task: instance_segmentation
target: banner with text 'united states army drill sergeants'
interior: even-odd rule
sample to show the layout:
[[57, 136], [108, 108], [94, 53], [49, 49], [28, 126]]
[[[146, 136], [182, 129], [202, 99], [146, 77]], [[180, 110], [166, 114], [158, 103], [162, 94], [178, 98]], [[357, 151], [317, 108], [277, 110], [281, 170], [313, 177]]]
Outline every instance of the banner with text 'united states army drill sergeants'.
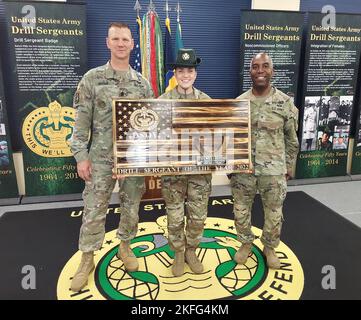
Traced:
[[302, 29], [304, 18], [304, 14], [299, 12], [267, 11], [251, 10], [253, 11], [241, 11], [241, 62], [240, 89], [241, 93], [247, 91], [252, 85], [251, 79], [249, 74], [251, 58], [259, 52], [267, 52], [273, 61], [275, 73], [273, 79], [273, 85], [282, 91], [295, 99], [297, 92], [302, 35]]
[[22, 137], [22, 146], [24, 163], [26, 195], [31, 196], [52, 195], [78, 193], [83, 190], [83, 184], [76, 171], [76, 164], [69, 147], [69, 141], [72, 135], [75, 118], [75, 113], [72, 106], [73, 96], [79, 81], [87, 69], [86, 26], [85, 4], [28, 2], [6, 2], [5, 7], [9, 49], [9, 63], [12, 71], [9, 75], [12, 79], [11, 95], [12, 99], [10, 107], [16, 110], [17, 121], [15, 121], [16, 133]]
[[12, 198], [18, 196], [18, 191], [11, 148], [10, 143], [10, 137], [7, 116], [5, 99], [4, 95], [3, 80], [1, 65], [0, 63], [0, 205], [1, 203], [1, 199], [6, 198]]
[[303, 111], [301, 115], [300, 142], [301, 148], [298, 158], [296, 174], [297, 178], [313, 178], [346, 175], [349, 136], [361, 49], [361, 15], [337, 14], [334, 25], [327, 25], [334, 19], [329, 19], [320, 13], [310, 13], [308, 22], [307, 39], [305, 57], [305, 75], [303, 93]]

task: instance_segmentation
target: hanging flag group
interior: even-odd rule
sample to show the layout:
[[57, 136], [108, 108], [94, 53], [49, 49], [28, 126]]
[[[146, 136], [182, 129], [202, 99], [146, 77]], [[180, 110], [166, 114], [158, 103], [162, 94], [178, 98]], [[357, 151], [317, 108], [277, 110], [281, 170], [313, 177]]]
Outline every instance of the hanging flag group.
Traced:
[[[135, 40], [134, 59], [133, 67], [136, 71], [141, 72], [144, 77], [149, 80], [156, 98], [166, 91], [171, 90], [176, 87], [177, 83], [174, 76], [174, 72], [168, 65], [174, 62], [174, 58], [180, 48], [183, 48], [183, 44], [181, 31], [181, 27], [178, 11], [177, 28], [175, 42], [175, 48], [173, 52], [171, 29], [171, 23], [168, 14], [165, 23], [166, 28], [165, 43], [165, 50], [163, 50], [162, 33], [161, 27], [158, 16], [154, 9], [150, 8], [146, 14], [144, 14], [142, 21], [138, 14], [136, 21], [137, 23], [137, 32]], [[140, 7], [136, 5], [135, 9], [139, 9]], [[179, 5], [177, 10], [180, 10]]]
[[158, 16], [154, 11], [150, 10], [148, 13], [143, 16], [142, 35], [141, 45], [142, 53], [142, 73], [149, 81], [152, 87], [155, 97], [157, 97], [164, 92], [164, 83], [163, 76], [164, 72], [163, 49], [162, 34]]

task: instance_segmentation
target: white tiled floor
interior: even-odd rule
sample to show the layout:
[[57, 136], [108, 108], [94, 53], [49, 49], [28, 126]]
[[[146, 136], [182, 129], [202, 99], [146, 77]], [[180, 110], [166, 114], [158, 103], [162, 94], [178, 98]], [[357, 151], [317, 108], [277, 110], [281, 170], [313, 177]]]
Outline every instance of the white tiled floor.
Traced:
[[[303, 191], [312, 197], [346, 218], [361, 228], [361, 181], [345, 181], [341, 182], [303, 185], [288, 186], [288, 192], [297, 191]], [[230, 189], [228, 185], [224, 187], [217, 188], [215, 195], [223, 195], [230, 194]]]
[[324, 204], [333, 210], [346, 218], [361, 228], [361, 181], [350, 181], [348, 182], [328, 183], [316, 185], [290, 186], [289, 191], [303, 191]]

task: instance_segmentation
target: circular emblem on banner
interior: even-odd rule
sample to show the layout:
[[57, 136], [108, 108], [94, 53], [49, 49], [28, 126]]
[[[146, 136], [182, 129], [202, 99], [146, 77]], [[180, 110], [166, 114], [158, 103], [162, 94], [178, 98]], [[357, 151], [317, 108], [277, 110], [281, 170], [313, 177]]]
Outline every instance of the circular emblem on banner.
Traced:
[[183, 60], [187, 61], [188, 60], [190, 59], [190, 55], [188, 53], [184, 53], [182, 56]]
[[102, 247], [95, 256], [96, 269], [89, 277], [88, 285], [80, 292], [76, 294], [70, 290], [71, 280], [79, 265], [81, 258], [80, 250], [72, 256], [63, 269], [58, 280], [57, 291], [57, 299], [101, 299], [128, 300], [132, 299], [147, 300], [251, 299], [299, 299], [302, 293], [304, 285], [304, 276], [302, 267], [294, 253], [282, 241], [276, 251], [281, 263], [281, 268], [277, 270], [268, 269], [262, 250], [263, 246], [258, 238], [262, 231], [257, 228], [252, 228], [257, 237], [253, 245], [252, 252], [245, 265], [238, 265], [233, 261], [233, 257], [240, 244], [237, 238], [233, 220], [221, 218], [207, 218], [203, 236], [200, 246], [196, 251], [204, 266], [204, 272], [200, 274], [194, 274], [186, 265], [184, 275], [180, 277], [173, 277], [171, 269], [174, 253], [169, 247], [167, 239], [167, 223], [166, 216], [161, 216], [154, 222], [139, 223], [139, 234], [131, 243], [133, 251], [138, 259], [140, 269], [136, 272], [126, 272], [122, 261], [116, 257], [119, 241], [116, 237], [116, 230], [107, 233]]
[[55, 158], [58, 157], [70, 157], [72, 154], [69, 145], [69, 140], [72, 135], [75, 116], [75, 110], [70, 107], [63, 107], [56, 101], [52, 101], [48, 107], [39, 107], [33, 111], [25, 118], [22, 129], [23, 140], [31, 151], [43, 157]]
[[130, 119], [130, 123], [133, 128], [138, 131], [150, 131], [154, 129], [158, 126], [159, 122], [159, 118], [156, 112], [150, 109], [145, 108], [147, 107], [142, 107], [142, 108], [135, 111], [131, 114]]

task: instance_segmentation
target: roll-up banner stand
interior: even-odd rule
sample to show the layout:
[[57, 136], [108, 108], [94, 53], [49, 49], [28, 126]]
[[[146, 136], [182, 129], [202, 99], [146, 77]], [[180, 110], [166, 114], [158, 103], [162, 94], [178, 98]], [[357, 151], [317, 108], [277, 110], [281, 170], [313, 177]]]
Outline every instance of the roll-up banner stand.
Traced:
[[14, 165], [11, 145], [10, 138], [10, 133], [9, 129], [7, 116], [6, 103], [4, 94], [3, 79], [1, 64], [0, 65], [0, 205], [19, 204], [19, 196], [17, 183]]
[[[352, 157], [351, 174], [354, 175], [361, 175], [361, 105], [360, 107], [361, 101], [361, 89], [360, 92], [358, 101], [359, 103], [356, 115], [356, 128], [355, 132], [354, 141], [353, 152]], [[361, 85], [360, 80], [359, 78], [359, 85]], [[361, 74], [361, 69], [360, 72]]]
[[46, 196], [78, 194], [84, 189], [84, 184], [77, 175], [76, 164], [69, 147], [69, 141], [72, 135], [75, 118], [75, 113], [73, 107], [73, 96], [79, 81], [87, 69], [86, 12], [85, 4], [41, 2], [5, 2], [6, 23], [7, 27], [9, 50], [10, 76], [12, 85], [11, 89], [12, 103], [11, 108], [15, 109], [18, 118], [17, 131], [21, 137], [24, 163], [26, 196]]
[[339, 176], [346, 175], [347, 167], [347, 159], [349, 140], [349, 136], [359, 64], [361, 45], [361, 16], [350, 14], [337, 14], [334, 27], [326, 25], [331, 21], [323, 14], [319, 13], [310, 13], [308, 17], [307, 38], [305, 51], [304, 82], [302, 99], [303, 103], [300, 122], [300, 152], [298, 156], [296, 178], [313, 178]]

